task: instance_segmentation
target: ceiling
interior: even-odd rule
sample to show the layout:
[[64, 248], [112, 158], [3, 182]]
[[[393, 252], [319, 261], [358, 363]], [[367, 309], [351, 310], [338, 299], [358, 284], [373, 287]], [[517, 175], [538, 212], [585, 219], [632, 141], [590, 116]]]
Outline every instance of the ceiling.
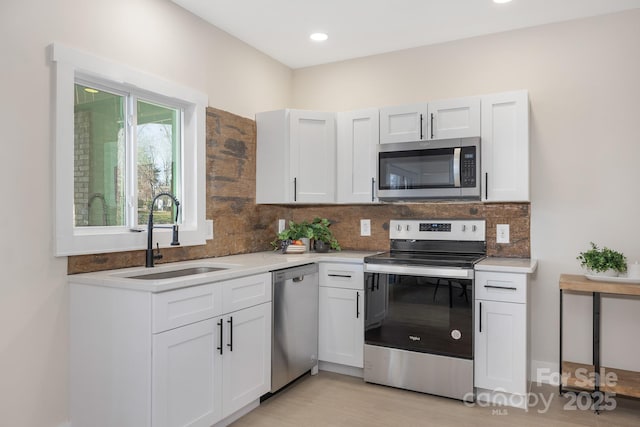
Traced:
[[[409, 48], [550, 23], [616, 12], [640, 7], [640, 0], [517, 0], [504, 4], [497, 4], [490, 0], [225, 0], [170, 0], [214, 25], [293, 69], [350, 59]], [[310, 41], [309, 34], [324, 31], [330, 38], [322, 43]]]

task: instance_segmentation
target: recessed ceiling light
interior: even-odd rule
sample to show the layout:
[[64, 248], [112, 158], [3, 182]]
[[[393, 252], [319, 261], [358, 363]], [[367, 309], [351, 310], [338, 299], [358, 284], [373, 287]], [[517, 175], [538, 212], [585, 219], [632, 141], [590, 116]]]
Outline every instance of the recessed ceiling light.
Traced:
[[513, 0], [493, 0], [494, 4], [495, 3], [501, 4], [510, 2]]
[[310, 35], [310, 39], [314, 41], [324, 41], [328, 39], [328, 35], [326, 33], [322, 33], [318, 32], [320, 33], [314, 33]]
[[84, 91], [85, 91], [89, 93], [94, 94], [99, 93], [99, 91], [95, 89], [86, 87], [85, 86]]

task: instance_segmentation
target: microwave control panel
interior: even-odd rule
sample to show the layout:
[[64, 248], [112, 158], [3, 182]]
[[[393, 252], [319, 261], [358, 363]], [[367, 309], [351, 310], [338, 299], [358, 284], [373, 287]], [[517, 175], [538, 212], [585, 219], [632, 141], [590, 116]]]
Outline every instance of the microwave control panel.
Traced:
[[466, 146], [468, 147], [462, 147], [461, 154], [461, 187], [476, 187], [476, 147]]

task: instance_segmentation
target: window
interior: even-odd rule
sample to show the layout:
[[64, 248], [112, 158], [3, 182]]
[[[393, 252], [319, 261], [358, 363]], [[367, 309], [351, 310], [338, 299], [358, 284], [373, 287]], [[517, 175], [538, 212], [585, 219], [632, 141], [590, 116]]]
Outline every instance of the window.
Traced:
[[[146, 247], [146, 226], [151, 201], [160, 192], [171, 192], [180, 202], [179, 216], [181, 245], [205, 244], [204, 128], [206, 96], [117, 64], [55, 44], [51, 48], [56, 78], [56, 255], [65, 255], [142, 249]], [[154, 207], [154, 223], [173, 223], [176, 218], [176, 209], [170, 198], [159, 198]], [[170, 242], [169, 233], [157, 229], [153, 236], [161, 246]]]

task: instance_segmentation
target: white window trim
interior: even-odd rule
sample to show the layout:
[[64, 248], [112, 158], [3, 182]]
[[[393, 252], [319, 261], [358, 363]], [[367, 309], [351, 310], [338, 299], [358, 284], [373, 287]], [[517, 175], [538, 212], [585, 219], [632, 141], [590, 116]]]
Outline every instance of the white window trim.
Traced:
[[[205, 178], [206, 156], [205, 131], [207, 95], [117, 63], [112, 62], [62, 45], [54, 42], [50, 47], [50, 57], [53, 64], [55, 83], [54, 105], [55, 141], [55, 226], [54, 239], [56, 256], [62, 256], [146, 249], [146, 224], [138, 227], [144, 232], [133, 232], [126, 227], [74, 227], [74, 159], [74, 86], [76, 77], [88, 77], [102, 80], [149, 93], [151, 98], [158, 95], [182, 105], [184, 110], [182, 130], [184, 134], [182, 151], [183, 161], [183, 191], [180, 201], [182, 223], [180, 229], [180, 244], [186, 246], [206, 244], [206, 182]], [[155, 229], [153, 241], [168, 247], [172, 236], [169, 230]]]

